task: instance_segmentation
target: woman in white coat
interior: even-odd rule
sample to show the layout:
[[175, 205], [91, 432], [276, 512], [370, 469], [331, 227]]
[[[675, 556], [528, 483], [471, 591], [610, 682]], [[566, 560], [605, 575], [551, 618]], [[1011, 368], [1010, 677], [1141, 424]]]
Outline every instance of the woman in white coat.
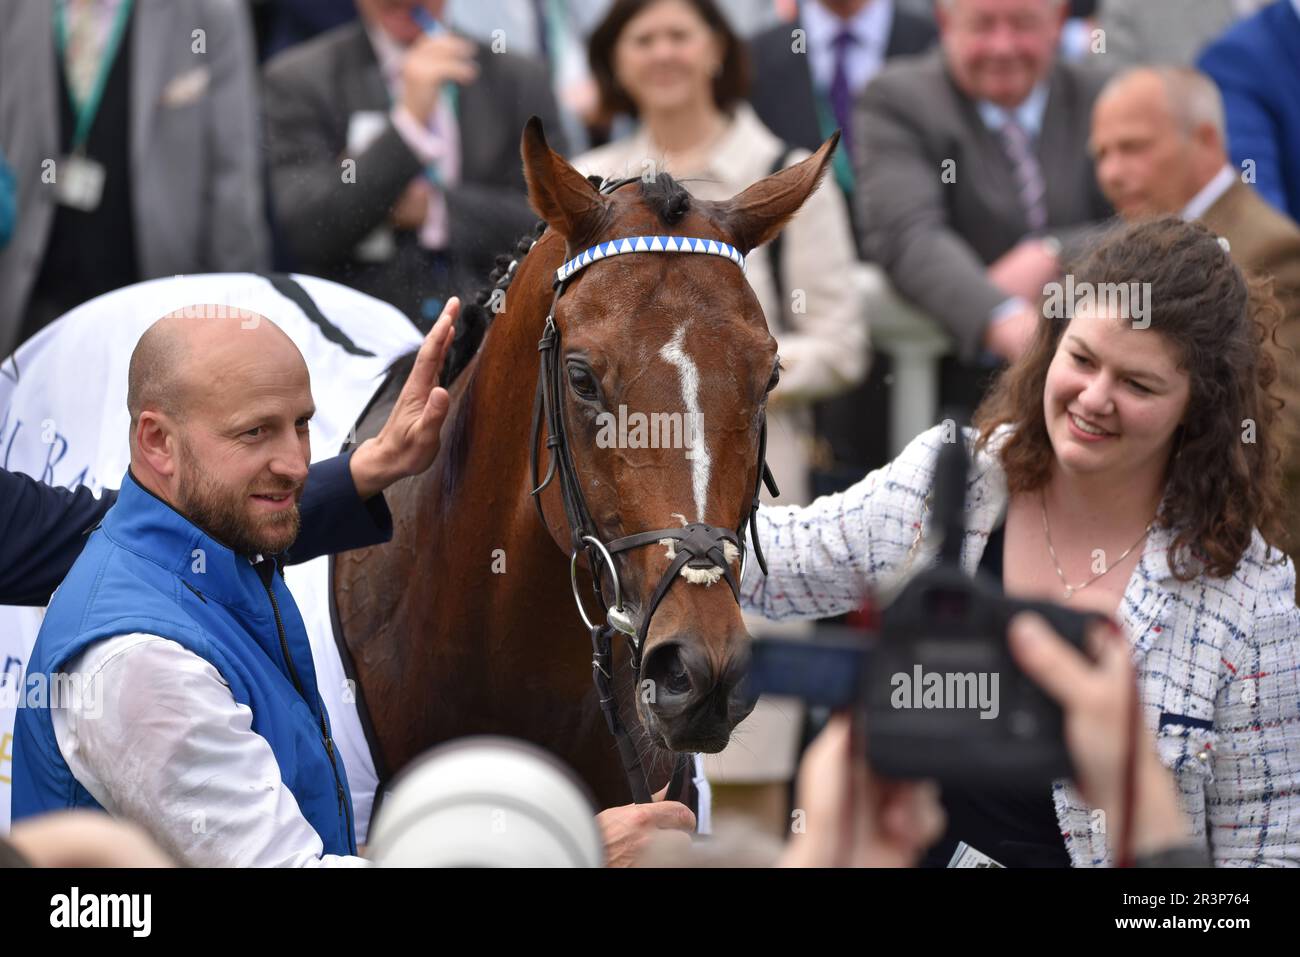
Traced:
[[[1217, 866], [1300, 865], [1300, 620], [1292, 562], [1279, 550], [1281, 498], [1276, 361], [1266, 346], [1281, 312], [1267, 285], [1246, 278], [1204, 226], [1167, 217], [1110, 236], [1073, 271], [1073, 302], [1053, 301], [1027, 353], [1003, 374], [975, 417], [974, 464], [967, 488], [966, 568], [992, 571], [1012, 596], [1050, 600], [1108, 616], [1123, 628], [1137, 668], [1142, 720], [1156, 737], [1159, 756], [1175, 776], [1192, 837], [1204, 842]], [[932, 561], [926, 518], [939, 446], [956, 436], [941, 426], [918, 437], [895, 461], [841, 494], [820, 499], [807, 508], [761, 508], [757, 527], [769, 564], [766, 578], [751, 564], [741, 587], [744, 605], [769, 617], [821, 617], [857, 607], [867, 591], [897, 581]], [[959, 841], [1004, 865], [1102, 866], [1110, 862], [1104, 817], [1087, 805], [1072, 782], [1058, 780], [1049, 793], [1010, 796], [950, 789], [942, 795], [950, 826], [929, 862], [943, 866]]]

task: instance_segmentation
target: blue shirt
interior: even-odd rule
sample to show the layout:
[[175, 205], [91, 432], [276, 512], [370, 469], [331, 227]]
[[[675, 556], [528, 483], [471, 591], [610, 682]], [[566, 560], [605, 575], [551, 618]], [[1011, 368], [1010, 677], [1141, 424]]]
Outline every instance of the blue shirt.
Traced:
[[884, 65], [894, 14], [894, 0], [871, 0], [854, 16], [845, 21], [814, 0], [801, 4], [800, 21], [806, 33], [810, 71], [815, 89], [826, 92], [832, 83], [835, 65], [834, 39], [847, 26], [858, 40], [847, 47], [845, 68], [850, 91], [861, 91]]
[[1048, 84], [1040, 81], [1022, 103], [1010, 111], [992, 102], [981, 100], [976, 105], [982, 120], [990, 131], [996, 133], [1000, 132], [1008, 117], [1013, 117], [1028, 134], [1035, 139], [1039, 136], [1049, 92]]

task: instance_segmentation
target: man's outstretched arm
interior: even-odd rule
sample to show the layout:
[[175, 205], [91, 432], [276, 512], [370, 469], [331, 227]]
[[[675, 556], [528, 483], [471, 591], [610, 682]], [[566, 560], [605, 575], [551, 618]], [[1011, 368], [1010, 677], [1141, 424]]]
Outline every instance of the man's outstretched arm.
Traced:
[[44, 606], [70, 569], [84, 546], [89, 531], [97, 526], [116, 498], [116, 490], [105, 490], [99, 499], [85, 487], [74, 491], [45, 485], [25, 475], [0, 469], [0, 604]]
[[[117, 489], [105, 489], [98, 499], [85, 486], [75, 491], [38, 482], [25, 474], [0, 471], [0, 604], [45, 606], [84, 548], [90, 534], [117, 498]], [[363, 500], [351, 472], [351, 452], [312, 465], [300, 501], [302, 528], [298, 539], [285, 555], [289, 564], [304, 562], [322, 555], [385, 543], [392, 537], [392, 519], [381, 492]]]

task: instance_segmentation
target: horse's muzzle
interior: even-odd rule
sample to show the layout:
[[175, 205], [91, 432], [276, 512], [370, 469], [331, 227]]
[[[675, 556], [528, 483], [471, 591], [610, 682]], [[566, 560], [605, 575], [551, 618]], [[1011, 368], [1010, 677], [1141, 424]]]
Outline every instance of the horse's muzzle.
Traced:
[[689, 635], [660, 640], [647, 652], [642, 668], [641, 694], [638, 701], [651, 730], [672, 751], [716, 753], [725, 747], [735, 726], [751, 712], [755, 702], [746, 695], [744, 679], [748, 673], [750, 657], [747, 649], [730, 656], [716, 673], [699, 636]]

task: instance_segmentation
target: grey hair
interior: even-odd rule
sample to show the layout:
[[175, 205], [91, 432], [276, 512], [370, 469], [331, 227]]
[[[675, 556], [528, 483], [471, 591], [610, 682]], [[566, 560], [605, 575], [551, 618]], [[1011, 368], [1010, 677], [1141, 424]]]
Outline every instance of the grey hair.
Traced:
[[1222, 97], [1215, 83], [1205, 74], [1191, 67], [1169, 66], [1140, 66], [1127, 69], [1110, 80], [1103, 89], [1100, 97], [1105, 97], [1114, 92], [1136, 76], [1147, 72], [1157, 76], [1163, 84], [1171, 113], [1188, 136], [1200, 125], [1208, 124], [1216, 131], [1221, 140], [1226, 140], [1226, 120]]

